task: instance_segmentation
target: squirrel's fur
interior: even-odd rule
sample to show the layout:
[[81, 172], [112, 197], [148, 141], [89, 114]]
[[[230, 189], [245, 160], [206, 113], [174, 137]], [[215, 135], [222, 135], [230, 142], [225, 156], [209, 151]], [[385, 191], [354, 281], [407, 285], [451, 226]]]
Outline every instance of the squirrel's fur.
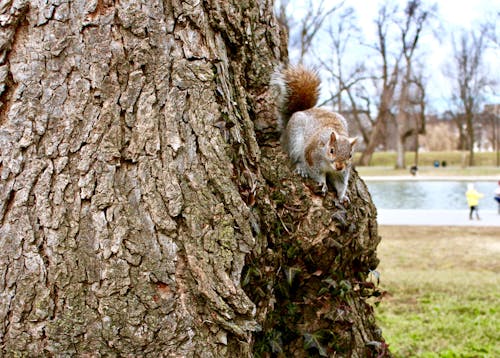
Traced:
[[327, 192], [327, 175], [337, 191], [338, 198], [342, 201], [348, 200], [346, 193], [351, 164], [352, 150], [357, 138], [348, 137], [347, 123], [344, 117], [323, 107], [315, 107], [319, 96], [320, 79], [316, 73], [303, 67], [291, 67], [273, 74], [272, 84], [277, 86], [280, 92], [278, 102], [280, 114], [281, 144], [299, 173], [303, 176], [307, 176], [317, 181], [321, 186], [323, 193]]

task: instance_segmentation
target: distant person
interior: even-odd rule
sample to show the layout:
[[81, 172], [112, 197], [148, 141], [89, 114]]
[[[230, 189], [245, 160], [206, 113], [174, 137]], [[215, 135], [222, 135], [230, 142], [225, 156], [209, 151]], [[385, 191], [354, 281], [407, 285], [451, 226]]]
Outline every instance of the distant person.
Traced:
[[475, 211], [477, 220], [480, 220], [478, 209], [479, 199], [481, 199], [484, 195], [476, 190], [474, 187], [474, 184], [470, 183], [468, 185], [468, 189], [466, 192], [466, 198], [470, 209], [470, 213], [469, 216], [470, 220], [473, 220], [473, 214]]
[[498, 185], [494, 192], [495, 196], [494, 197], [495, 201], [497, 201], [498, 205], [498, 214], [500, 214], [500, 181], [498, 181]]
[[417, 174], [418, 168], [416, 165], [413, 165], [412, 167], [411, 165], [410, 172], [414, 177]]
[[446, 161], [442, 161], [441, 165], [442, 167], [446, 167], [447, 166], [447, 162]]
[[433, 162], [435, 168], [438, 168], [440, 166], [440, 162], [437, 160], [435, 160], [434, 163]]

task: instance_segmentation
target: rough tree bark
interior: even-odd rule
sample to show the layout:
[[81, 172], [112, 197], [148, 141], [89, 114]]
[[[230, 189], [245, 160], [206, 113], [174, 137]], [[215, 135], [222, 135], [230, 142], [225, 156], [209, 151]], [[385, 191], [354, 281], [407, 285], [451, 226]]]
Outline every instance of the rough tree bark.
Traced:
[[372, 308], [363, 299], [377, 291], [365, 278], [377, 263], [375, 251], [378, 242], [376, 212], [363, 182], [354, 174], [350, 183], [351, 205], [343, 208], [332, 194], [321, 198], [291, 172], [277, 143], [272, 95], [267, 86], [271, 72], [286, 53], [269, 1], [212, 1], [12, 0], [0, 4], [0, 177], [0, 344], [2, 355], [48, 355], [226, 357], [262, 355], [282, 351], [287, 355], [328, 354], [363, 356], [384, 352], [385, 346], [373, 320]]

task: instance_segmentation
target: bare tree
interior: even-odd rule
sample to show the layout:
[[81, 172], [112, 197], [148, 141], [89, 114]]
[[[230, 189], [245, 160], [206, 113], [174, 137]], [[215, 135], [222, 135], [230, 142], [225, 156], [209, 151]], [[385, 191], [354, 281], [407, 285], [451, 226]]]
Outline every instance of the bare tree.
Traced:
[[[462, 31], [458, 39], [453, 37], [453, 62], [454, 72], [452, 73], [454, 82], [453, 98], [459, 111], [464, 117], [465, 126], [467, 137], [467, 148], [469, 151], [469, 166], [474, 165], [474, 144], [475, 140], [474, 127], [474, 117], [479, 111], [479, 107], [483, 100], [485, 92], [490, 83], [484, 67], [483, 58], [486, 47], [485, 36], [486, 32], [483, 28], [478, 30]], [[457, 124], [461, 127], [461, 121]]]
[[[283, 43], [288, 45], [289, 40], [290, 28], [295, 26], [294, 20], [289, 15], [289, 10], [290, 0], [280, 0], [275, 2], [275, 11], [276, 17], [281, 29], [280, 33], [282, 42]], [[286, 50], [284, 53], [288, 53]]]
[[337, 355], [360, 357], [382, 356], [387, 350], [366, 298], [378, 294], [375, 280], [369, 280], [377, 265], [376, 248], [380, 238], [377, 232], [376, 211], [364, 182], [354, 172], [349, 183], [350, 205], [342, 205], [333, 192], [324, 197], [314, 192], [313, 185], [292, 173], [278, 144], [274, 111], [276, 101], [268, 86], [271, 73], [286, 56], [271, 1], [94, 1], [3, 1], [0, 7], [0, 356], [59, 356], [246, 357], [276, 354], [284, 356]]
[[[338, 113], [342, 113], [342, 95], [346, 90], [354, 85], [361, 80], [360, 75], [363, 71], [363, 65], [359, 62], [352, 66], [346, 66], [346, 54], [349, 48], [349, 45], [359, 37], [359, 30], [355, 24], [354, 11], [351, 7], [346, 7], [336, 16], [331, 16], [326, 32], [331, 43], [331, 56], [318, 56], [318, 59], [322, 66], [330, 75], [333, 79], [335, 86], [331, 86], [330, 91], [336, 87], [336, 93], [332, 93], [331, 97], [324, 102], [335, 102]], [[351, 71], [348, 73], [344, 72]], [[351, 83], [346, 83], [348, 81]]]
[[377, 107], [377, 112], [369, 138], [366, 143], [366, 147], [361, 156], [359, 162], [360, 165], [369, 165], [374, 151], [383, 139], [383, 132], [387, 121], [389, 121], [393, 115], [391, 111], [393, 103], [396, 87], [398, 82], [402, 53], [397, 53], [391, 58], [389, 46], [390, 46], [389, 38], [390, 34], [389, 28], [391, 23], [394, 19], [396, 9], [392, 8], [387, 5], [383, 5], [380, 9], [376, 21], [377, 37], [378, 42], [373, 46], [380, 57], [381, 63], [381, 67], [380, 84]]
[[327, 87], [332, 94], [325, 99], [321, 105], [330, 103], [352, 123], [354, 123], [356, 128], [351, 127], [350, 131], [357, 130], [361, 135], [365, 144], [368, 140], [369, 134], [373, 124], [373, 120], [371, 116], [370, 107], [371, 99], [366, 93], [364, 86], [365, 81], [374, 79], [372, 75], [368, 73], [363, 61], [359, 60], [352, 62], [352, 56], [349, 58], [349, 52], [353, 48], [352, 43], [357, 44], [360, 40], [359, 28], [355, 24], [355, 14], [352, 8], [345, 8], [336, 15], [331, 17], [327, 32], [331, 45], [331, 55], [325, 56], [318, 56], [318, 60], [323, 68], [327, 78], [332, 80], [332, 84]]
[[488, 142], [490, 143], [492, 148], [496, 153], [496, 166], [500, 166], [500, 104], [490, 104], [484, 106], [484, 110], [480, 117], [483, 124]]
[[[412, 0], [407, 3], [404, 11], [405, 17], [403, 23], [400, 27], [401, 41], [401, 52], [404, 60], [403, 73], [400, 82], [399, 96], [397, 106], [397, 113], [395, 117], [395, 123], [397, 130], [397, 153], [396, 168], [405, 168], [405, 143], [407, 139], [419, 132], [419, 127], [415, 127], [415, 121], [411, 118], [416, 116], [411, 113], [412, 103], [417, 99], [412, 99], [410, 93], [411, 83], [416, 84], [414, 70], [415, 56], [424, 26], [428, 20], [431, 10], [424, 8], [420, 0]], [[423, 84], [420, 80], [417, 87], [420, 90], [416, 93], [426, 93], [423, 91]], [[425, 97], [418, 95], [420, 104], [425, 100]], [[424, 114], [419, 118], [425, 118]], [[424, 106], [419, 107], [424, 109]]]
[[312, 50], [314, 43], [314, 41], [323, 27], [325, 20], [334, 12], [343, 7], [345, 1], [341, 1], [327, 9], [325, 5], [326, 1], [322, 0], [318, 3], [312, 0], [308, 0], [306, 7], [305, 14], [299, 20], [295, 20], [298, 24], [297, 31], [291, 31], [296, 35], [291, 37], [291, 46], [299, 49], [299, 53], [297, 61], [299, 64], [303, 64], [306, 57], [311, 55]]
[[414, 128], [413, 132], [415, 140], [415, 153], [413, 166], [419, 166], [419, 134], [426, 134], [426, 108], [427, 104], [426, 91], [424, 81], [422, 74], [414, 79], [414, 94], [410, 97], [414, 99], [413, 105], [417, 108], [416, 109], [413, 114], [414, 122]]
[[[488, 106], [489, 111], [485, 111], [489, 120], [491, 130], [490, 133], [491, 140], [496, 151], [496, 165], [500, 167], [500, 106], [498, 105]], [[482, 26], [484, 30], [490, 49], [497, 52], [500, 50], [500, 35], [498, 29], [498, 25], [500, 17], [500, 10], [495, 13], [492, 13]], [[495, 77], [491, 79], [491, 88], [490, 92], [496, 97], [500, 95], [499, 88], [500, 78], [498, 72], [497, 72]]]
[[352, 113], [346, 115], [353, 120], [356, 125], [358, 130], [362, 137], [364, 143], [368, 143], [370, 136], [370, 134], [374, 126], [374, 120], [372, 115], [371, 106], [372, 98], [366, 91], [362, 83], [352, 88], [348, 87], [346, 90], [349, 100], [351, 110], [349, 111]]
[[500, 47], [500, 35], [498, 29], [498, 21], [500, 18], [500, 11], [492, 12], [486, 21], [480, 25], [486, 36], [489, 42], [494, 48], [499, 49]]

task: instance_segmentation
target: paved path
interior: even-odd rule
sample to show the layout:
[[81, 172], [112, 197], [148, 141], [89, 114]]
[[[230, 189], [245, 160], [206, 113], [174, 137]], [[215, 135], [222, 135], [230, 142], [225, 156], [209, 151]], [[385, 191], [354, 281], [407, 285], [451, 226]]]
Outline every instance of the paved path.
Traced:
[[401, 209], [378, 209], [378, 225], [385, 225], [420, 226], [466, 226], [499, 227], [499, 237], [500, 235], [500, 216], [496, 211], [488, 210], [480, 210], [480, 221], [476, 220], [469, 220], [469, 214], [467, 210], [432, 210], [410, 209], [403, 210]]

